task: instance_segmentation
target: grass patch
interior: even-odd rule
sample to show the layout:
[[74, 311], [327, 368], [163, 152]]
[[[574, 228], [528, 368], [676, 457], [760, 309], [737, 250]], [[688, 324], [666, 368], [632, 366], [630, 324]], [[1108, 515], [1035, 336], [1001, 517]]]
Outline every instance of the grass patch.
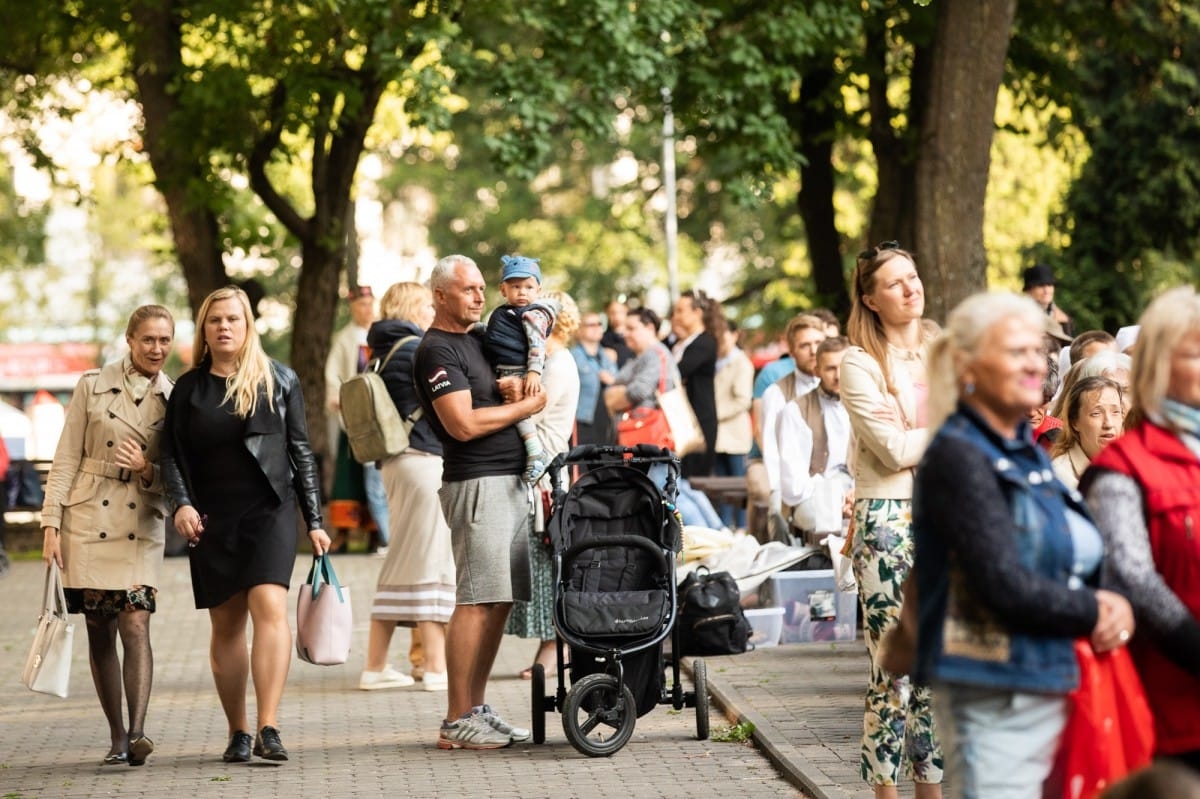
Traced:
[[710, 736], [710, 740], [717, 742], [724, 742], [743, 743], [750, 739], [756, 727], [750, 721], [742, 721], [734, 725], [715, 730]]

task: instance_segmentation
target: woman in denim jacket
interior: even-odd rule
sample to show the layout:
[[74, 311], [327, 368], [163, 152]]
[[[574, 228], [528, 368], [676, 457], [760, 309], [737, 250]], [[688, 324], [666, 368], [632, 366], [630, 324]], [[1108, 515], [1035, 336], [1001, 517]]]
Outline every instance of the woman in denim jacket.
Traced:
[[1092, 587], [1103, 555], [1103, 543], [1080, 497], [1056, 479], [1047, 455], [1032, 439], [1026, 413], [1042, 401], [1041, 386], [1046, 368], [1043, 346], [1044, 315], [1027, 297], [996, 293], [975, 295], [956, 308], [931, 352], [931, 426], [938, 430], [918, 468], [915, 481], [913, 522], [919, 622], [916, 680], [934, 685], [935, 711], [944, 748], [950, 796], [999, 798], [1040, 797], [1067, 717], [1067, 695], [1079, 681], [1073, 639], [1088, 635], [1097, 653], [1125, 644], [1135, 627], [1129, 603], [1119, 594]]

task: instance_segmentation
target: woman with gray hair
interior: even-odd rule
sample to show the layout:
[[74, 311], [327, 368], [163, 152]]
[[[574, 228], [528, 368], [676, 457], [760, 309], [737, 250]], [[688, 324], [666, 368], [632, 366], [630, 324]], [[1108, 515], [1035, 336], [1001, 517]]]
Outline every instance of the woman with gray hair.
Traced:
[[1135, 627], [1130, 605], [1121, 595], [1096, 587], [1104, 545], [1079, 496], [1055, 478], [1046, 452], [1032, 440], [1027, 415], [1042, 402], [1044, 314], [1027, 296], [994, 293], [973, 295], [954, 310], [930, 352], [930, 424], [936, 432], [917, 469], [914, 488], [913, 524], [919, 621], [914, 679], [933, 686], [935, 710], [946, 759], [948, 795], [970, 799], [1041, 796], [1067, 719], [1067, 695], [1079, 683], [1074, 639], [1088, 637], [1097, 652], [1124, 645]]
[[1105, 565], [1115, 584], [1127, 593], [1146, 631], [1130, 646], [1155, 720], [1156, 756], [1174, 758], [1200, 772], [1200, 551], [1194, 530], [1200, 515], [1200, 295], [1191, 287], [1180, 287], [1161, 294], [1143, 313], [1133, 358], [1131, 410], [1127, 420], [1127, 432], [1097, 456], [1080, 482], [1111, 554]]

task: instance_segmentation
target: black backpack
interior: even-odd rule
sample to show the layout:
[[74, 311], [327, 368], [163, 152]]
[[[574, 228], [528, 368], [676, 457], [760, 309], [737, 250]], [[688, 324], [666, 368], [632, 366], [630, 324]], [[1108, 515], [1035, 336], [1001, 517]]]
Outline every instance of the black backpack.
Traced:
[[740, 605], [740, 593], [736, 581], [729, 572], [710, 573], [707, 567], [700, 566], [689, 574], [679, 586], [679, 605], [676, 623], [678, 627], [681, 655], [721, 655], [744, 653], [749, 647], [751, 626]]

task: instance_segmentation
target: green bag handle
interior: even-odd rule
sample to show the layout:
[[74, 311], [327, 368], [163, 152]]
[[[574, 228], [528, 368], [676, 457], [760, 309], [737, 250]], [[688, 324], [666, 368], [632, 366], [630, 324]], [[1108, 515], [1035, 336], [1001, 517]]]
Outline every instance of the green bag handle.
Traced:
[[339, 602], [343, 604], [345, 600], [342, 591], [342, 587], [336, 576], [329, 555], [314, 555], [313, 563], [306, 580], [306, 585], [312, 585], [312, 597], [314, 601], [318, 598], [320, 585], [324, 582], [337, 592]]

